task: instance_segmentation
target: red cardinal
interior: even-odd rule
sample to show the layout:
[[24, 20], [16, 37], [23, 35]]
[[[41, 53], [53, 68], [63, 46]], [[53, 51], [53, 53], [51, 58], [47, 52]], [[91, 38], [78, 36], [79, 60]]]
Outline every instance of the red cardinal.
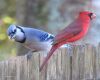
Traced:
[[42, 70], [44, 66], [50, 58], [52, 54], [53, 54], [55, 50], [64, 44], [65, 44], [69, 43], [74, 42], [84, 37], [88, 31], [90, 23], [90, 21], [96, 17], [96, 15], [95, 14], [88, 11], [82, 11], [84, 12], [80, 12], [78, 17], [76, 18], [78, 19], [76, 19], [63, 30], [56, 35], [54, 41], [53, 45], [50, 51], [44, 61], [40, 68], [40, 72]]

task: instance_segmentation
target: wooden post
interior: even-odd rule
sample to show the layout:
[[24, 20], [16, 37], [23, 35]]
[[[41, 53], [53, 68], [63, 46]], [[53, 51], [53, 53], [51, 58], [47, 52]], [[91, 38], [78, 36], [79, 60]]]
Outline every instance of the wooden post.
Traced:
[[1, 61], [0, 64], [0, 80], [100, 80], [100, 45], [95, 47], [91, 45], [84, 45], [86, 46], [81, 45], [80, 46], [76, 46], [69, 49], [70, 48], [61, 48], [55, 51], [55, 52], [51, 58], [50, 59], [48, 63], [45, 67], [41, 72], [39, 72], [39, 68], [45, 57], [44, 56], [44, 52], [33, 53], [33, 55], [31, 59], [29, 60], [27, 60], [26, 56], [19, 56], [15, 58], [10, 59], [5, 61]]

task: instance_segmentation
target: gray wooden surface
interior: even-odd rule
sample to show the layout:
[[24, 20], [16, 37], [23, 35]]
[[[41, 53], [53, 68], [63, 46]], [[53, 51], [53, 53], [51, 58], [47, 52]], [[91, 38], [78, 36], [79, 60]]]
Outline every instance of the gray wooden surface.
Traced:
[[39, 67], [43, 61], [44, 57], [45, 59], [44, 54], [45, 52], [32, 53], [34, 54], [30, 60], [27, 60], [26, 56], [20, 56], [13, 58], [10, 59], [5, 61], [1, 61], [0, 64], [0, 80], [100, 80], [100, 45], [96, 47], [89, 45], [82, 46], [81, 44], [81, 46], [77, 46], [70, 48], [61, 48], [55, 51], [55, 52], [51, 58], [50, 59], [48, 63], [45, 67], [40, 73], [39, 71]]

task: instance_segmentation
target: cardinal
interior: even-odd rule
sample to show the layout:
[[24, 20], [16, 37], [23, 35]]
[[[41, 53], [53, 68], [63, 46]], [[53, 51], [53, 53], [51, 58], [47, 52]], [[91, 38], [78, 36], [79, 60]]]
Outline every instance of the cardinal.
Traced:
[[84, 37], [88, 31], [88, 28], [89, 30], [91, 20], [92, 20], [97, 16], [95, 14], [89, 11], [83, 11], [81, 12], [80, 12], [77, 18], [71, 23], [61, 31], [55, 36], [54, 41], [52, 45], [53, 45], [51, 49], [48, 54], [43, 63], [40, 67], [40, 71], [41, 71], [48, 61], [56, 49], [57, 49], [61, 46], [65, 44], [71, 43], [76, 41]]

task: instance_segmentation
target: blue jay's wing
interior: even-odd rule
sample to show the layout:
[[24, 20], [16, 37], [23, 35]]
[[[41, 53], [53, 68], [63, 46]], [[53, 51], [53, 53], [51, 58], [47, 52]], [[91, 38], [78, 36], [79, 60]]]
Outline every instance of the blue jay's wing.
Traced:
[[54, 37], [54, 36], [50, 34], [45, 32], [45, 33], [40, 36], [40, 41], [49, 41], [49, 40], [53, 41]]
[[49, 40], [53, 41], [54, 37], [53, 35], [41, 30], [36, 29], [32, 28], [28, 28], [22, 27], [24, 30], [26, 34], [26, 36], [27, 36], [32, 39], [35, 40], [36, 39], [40, 41], [40, 42], [51, 41]]

